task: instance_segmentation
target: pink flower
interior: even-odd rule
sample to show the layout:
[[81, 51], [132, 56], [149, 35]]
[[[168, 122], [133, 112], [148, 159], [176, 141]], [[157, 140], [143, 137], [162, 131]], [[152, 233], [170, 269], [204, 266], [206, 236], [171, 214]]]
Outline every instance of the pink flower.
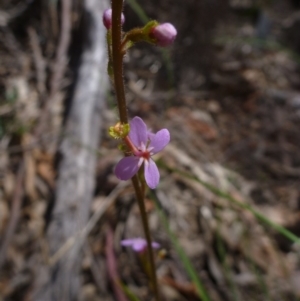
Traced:
[[175, 39], [177, 34], [177, 31], [175, 27], [170, 23], [163, 23], [153, 28], [151, 32], [152, 37], [156, 40], [156, 44], [159, 46], [165, 47], [171, 45]]
[[142, 165], [144, 162], [144, 174], [147, 185], [152, 189], [156, 188], [159, 182], [160, 176], [158, 169], [155, 163], [152, 159], [151, 156], [163, 150], [170, 140], [170, 134], [167, 129], [163, 129], [154, 134], [149, 135], [149, 132], [146, 125], [142, 119], [138, 117], [134, 117], [130, 123], [130, 131], [125, 140], [131, 149], [133, 156], [125, 157], [119, 161], [115, 169], [115, 173], [118, 179], [123, 180], [128, 180], [134, 176]]
[[[143, 252], [147, 247], [147, 241], [143, 238], [132, 238], [130, 239], [126, 239], [121, 241], [121, 245], [124, 246], [131, 246], [133, 250], [133, 251], [138, 252]], [[152, 248], [156, 248], [156, 249], [160, 247], [160, 244], [156, 242], [152, 242]]]
[[[104, 26], [108, 29], [110, 29], [112, 24], [112, 9], [106, 9], [103, 14], [103, 22]], [[121, 21], [122, 25], [123, 25], [125, 21], [125, 16], [124, 18], [123, 12], [121, 16]]]

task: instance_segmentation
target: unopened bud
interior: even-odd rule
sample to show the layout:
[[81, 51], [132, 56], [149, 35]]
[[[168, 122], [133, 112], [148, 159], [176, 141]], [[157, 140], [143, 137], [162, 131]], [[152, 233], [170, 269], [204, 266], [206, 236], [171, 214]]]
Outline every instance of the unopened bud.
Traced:
[[177, 31], [175, 27], [170, 23], [164, 23], [159, 25], [158, 25], [151, 30], [151, 36], [155, 39], [156, 45], [164, 47], [171, 45], [175, 39], [177, 34]]
[[[106, 9], [103, 14], [103, 22], [104, 26], [108, 29], [110, 29], [112, 24], [112, 9]], [[122, 12], [121, 19], [121, 24], [123, 25], [125, 21], [125, 18], [123, 13]]]

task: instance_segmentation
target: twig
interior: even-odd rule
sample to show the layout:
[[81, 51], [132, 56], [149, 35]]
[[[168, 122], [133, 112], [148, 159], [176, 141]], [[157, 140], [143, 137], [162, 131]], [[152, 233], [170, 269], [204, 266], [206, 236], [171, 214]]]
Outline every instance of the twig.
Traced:
[[57, 49], [55, 63], [54, 62], [52, 77], [50, 81], [50, 94], [49, 96], [50, 100], [53, 98], [60, 88], [62, 78], [64, 74], [66, 68], [67, 62], [67, 53], [70, 42], [71, 34], [71, 6], [72, 0], [62, 0], [61, 29], [61, 33]]
[[118, 301], [127, 301], [127, 299], [122, 290], [120, 286], [120, 279], [117, 270], [117, 265], [113, 247], [113, 232], [110, 226], [107, 227], [106, 236], [106, 243], [105, 252], [107, 263], [107, 268], [109, 277], [112, 282], [113, 286], [114, 293]]
[[57, 2], [59, 1], [49, 1], [49, 11], [50, 25], [51, 23], [50, 27], [52, 30], [52, 35], [55, 39], [56, 38], [59, 32], [59, 26], [57, 10]]
[[[39, 136], [39, 138], [32, 142], [26, 144], [26, 146], [18, 145], [7, 147], [2, 147], [0, 144], [0, 155], [1, 153], [10, 154], [17, 154], [33, 150], [35, 148], [44, 141], [47, 142], [51, 142], [57, 139], [57, 135], [52, 133], [47, 133], [49, 134], [44, 134]], [[93, 148], [71, 137], [66, 133], [64, 132], [60, 134], [58, 138], [59, 138], [63, 139], [64, 137], [69, 138], [69, 140], [73, 142], [76, 146], [84, 148], [92, 153], [94, 153], [98, 155], [102, 155], [103, 154], [99, 149]]]
[[32, 0], [25, 0], [16, 5], [10, 9], [6, 11], [4, 10], [0, 10], [0, 25], [1, 27], [5, 27], [7, 26], [9, 22], [23, 14], [31, 3], [34, 1]]
[[42, 51], [39, 42], [38, 36], [34, 28], [33, 27], [29, 27], [28, 29], [28, 33], [33, 54], [34, 65], [35, 65], [37, 77], [37, 87], [40, 94], [40, 95], [44, 95], [45, 91], [46, 74], [45, 72], [46, 64], [42, 54]]
[[160, 279], [161, 282], [171, 287], [172, 287], [181, 293], [189, 296], [194, 298], [198, 296], [197, 293], [197, 291], [194, 284], [190, 283], [181, 283], [168, 276], [164, 276], [164, 277]]
[[52, 74], [50, 81], [50, 90], [49, 95], [43, 108], [41, 114], [40, 120], [35, 132], [35, 135], [38, 137], [42, 132], [48, 120], [48, 115], [50, 107], [57, 93], [61, 87], [61, 82], [66, 69], [67, 63], [67, 53], [70, 42], [71, 34], [71, 8], [72, 0], [62, 0], [61, 23], [61, 32], [57, 48], [56, 54], [55, 61], [53, 65]]
[[106, 274], [106, 272], [104, 276], [104, 269], [106, 269], [104, 261], [100, 262], [99, 262], [98, 258], [95, 257], [95, 255], [91, 249], [90, 243], [86, 242], [85, 247], [85, 255], [91, 260], [90, 267], [92, 275], [96, 285], [97, 286], [99, 291], [102, 292], [106, 291], [107, 287], [106, 282], [107, 284], [107, 279]]
[[22, 183], [23, 185], [23, 181], [25, 172], [24, 162], [22, 161], [20, 164], [17, 175], [16, 184], [14, 194], [12, 200], [12, 204], [10, 218], [3, 241], [3, 242], [0, 249], [0, 268], [1, 268], [6, 258], [7, 249], [14, 233], [19, 219], [22, 202], [23, 192], [24, 194]]
[[[1, 147], [0, 148], [0, 155], [1, 153], [10, 154], [17, 154], [32, 150], [44, 141], [50, 142], [57, 139], [57, 136], [52, 133], [47, 133], [49, 134], [44, 134], [39, 136], [39, 138], [34, 140], [34, 141], [27, 143], [26, 146], [20, 145], [10, 146], [5, 148]], [[61, 134], [61, 138], [62, 137], [65, 135]]]
[[105, 212], [113, 203], [116, 199], [119, 194], [129, 183], [124, 182], [120, 182], [114, 189], [103, 201], [96, 209], [95, 213], [92, 216], [84, 228], [78, 234], [71, 237], [62, 245], [54, 255], [50, 258], [49, 263], [52, 266], [56, 264], [75, 244], [82, 244], [85, 239], [89, 234], [95, 226]]

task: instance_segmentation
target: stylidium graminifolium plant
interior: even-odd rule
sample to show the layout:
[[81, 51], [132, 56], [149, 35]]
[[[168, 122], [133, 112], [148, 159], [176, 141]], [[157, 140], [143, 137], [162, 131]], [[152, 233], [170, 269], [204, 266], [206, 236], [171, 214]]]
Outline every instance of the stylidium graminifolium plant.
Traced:
[[[118, 123], [108, 131], [113, 138], [122, 138], [125, 143], [130, 154], [119, 161], [115, 169], [115, 173], [118, 179], [123, 180], [128, 180], [137, 174], [138, 170], [143, 166], [144, 170], [144, 177], [147, 184], [151, 189], [156, 188], [159, 182], [160, 176], [157, 166], [151, 157], [162, 150], [170, 141], [170, 134], [167, 129], [163, 129], [152, 135], [147, 129], [147, 126], [141, 118], [136, 116], [132, 120], [129, 125]], [[169, 23], [164, 23], [160, 24], [156, 21], [150, 21], [142, 28], [136, 28], [124, 34], [122, 44], [122, 50], [124, 53], [137, 42], [145, 41], [159, 46], [164, 47], [171, 45], [176, 37], [177, 31], [173, 25]], [[106, 9], [103, 14], [103, 22], [108, 31], [107, 35], [107, 39], [109, 50], [109, 55], [108, 72], [112, 77], [113, 73], [112, 66], [111, 43], [112, 9]], [[121, 16], [121, 24], [125, 23], [125, 18], [123, 14]]]
[[109, 127], [109, 132], [110, 136], [116, 139], [122, 139], [123, 144], [119, 145], [125, 156], [118, 163], [115, 169], [115, 173], [118, 179], [123, 180], [128, 180], [132, 177], [132, 182], [139, 207], [146, 240], [142, 238], [133, 238], [121, 241], [122, 246], [129, 246], [141, 256], [145, 270], [148, 275], [156, 301], [160, 301], [160, 296], [156, 273], [154, 256], [152, 248], [160, 248], [159, 244], [151, 241], [151, 235], [145, 206], [146, 184], [152, 189], [155, 189], [159, 183], [160, 177], [159, 171], [156, 164], [152, 158], [152, 156], [163, 150], [170, 141], [170, 132], [166, 129], [162, 129], [156, 133], [151, 133], [144, 122], [140, 117], [136, 116], [128, 123], [127, 109], [123, 76], [123, 57], [129, 49], [139, 42], [147, 42], [158, 46], [165, 47], [171, 45], [175, 40], [177, 33], [176, 27], [169, 23], [164, 23], [160, 24], [156, 21], [151, 21], [141, 28], [135, 28], [127, 32], [122, 32], [122, 26], [125, 21], [125, 17], [122, 13], [123, 5], [123, 0], [112, 0], [112, 9], [105, 10], [103, 14], [103, 23], [107, 30], [106, 36], [108, 48], [108, 64], [107, 71], [115, 87], [120, 120], [116, 125]]

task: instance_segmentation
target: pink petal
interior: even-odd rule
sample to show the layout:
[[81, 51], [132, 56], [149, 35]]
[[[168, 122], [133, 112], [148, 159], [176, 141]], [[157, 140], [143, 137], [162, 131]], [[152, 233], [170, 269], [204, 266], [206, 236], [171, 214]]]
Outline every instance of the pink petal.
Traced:
[[[137, 252], [141, 252], [145, 250], [147, 247], [147, 241], [143, 238], [137, 237], [139, 238], [134, 238], [122, 240], [121, 243], [122, 246], [131, 246], [133, 250]], [[152, 245], [152, 248], [156, 248], [154, 249], [160, 248], [160, 244], [154, 241], [153, 241], [151, 245]]]
[[134, 239], [124, 239], [126, 240], [122, 240], [121, 243], [122, 246], [130, 246], [134, 244]]
[[146, 145], [148, 138], [148, 134], [147, 127], [143, 120], [139, 117], [135, 116], [130, 123], [130, 128], [129, 137], [135, 146], [139, 148], [143, 142], [144, 145]]
[[136, 240], [132, 246], [132, 249], [137, 252], [143, 251], [146, 247], [147, 246], [147, 242], [143, 239], [136, 239]]
[[152, 159], [149, 159], [149, 161], [145, 161], [144, 172], [146, 182], [148, 186], [152, 189], [156, 188], [159, 182], [160, 176], [158, 169], [155, 163]]
[[148, 140], [150, 140], [151, 141], [154, 137], [156, 135], [149, 130], [148, 131]]
[[110, 9], [106, 9], [103, 14], [103, 23], [108, 30], [111, 26], [112, 16], [112, 10]]
[[152, 137], [151, 143], [150, 141], [149, 147], [153, 147], [152, 153], [155, 154], [162, 150], [170, 141], [170, 134], [168, 130], [167, 129], [163, 129], [159, 131]]
[[133, 177], [137, 172], [141, 164], [139, 162], [140, 158], [138, 157], [131, 156], [129, 157], [125, 157], [119, 161], [115, 169], [115, 174], [119, 180], [127, 180]]
[[[112, 20], [112, 9], [106, 9], [103, 14], [103, 23], [107, 29], [110, 29], [111, 28]], [[125, 18], [122, 12], [121, 19], [121, 23], [124, 24], [125, 20]]]
[[160, 244], [156, 242], [152, 242], [152, 248], [156, 248], [154, 249], [160, 248]]
[[156, 44], [163, 47], [171, 45], [175, 39], [177, 34], [177, 30], [176, 29], [172, 24], [168, 23], [162, 23], [157, 26], [152, 30], [152, 34], [156, 41]]

